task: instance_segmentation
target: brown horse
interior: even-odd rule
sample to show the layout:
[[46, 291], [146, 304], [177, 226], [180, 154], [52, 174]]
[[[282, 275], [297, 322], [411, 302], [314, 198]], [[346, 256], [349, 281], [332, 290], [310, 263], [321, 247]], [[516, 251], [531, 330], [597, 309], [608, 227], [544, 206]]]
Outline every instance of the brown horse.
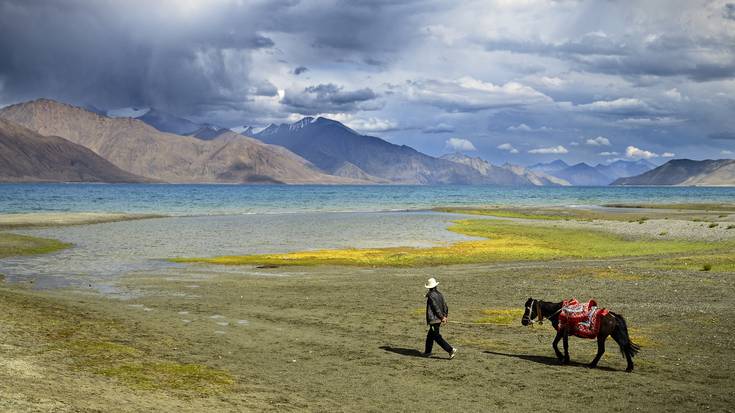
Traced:
[[[568, 339], [570, 333], [569, 328], [559, 328], [559, 314], [562, 309], [563, 302], [554, 303], [530, 298], [525, 302], [525, 311], [521, 321], [522, 325], [526, 326], [537, 322], [541, 323], [545, 319], [550, 320], [557, 333], [552, 345], [558, 360], [564, 364], [569, 364]], [[632, 342], [629, 336], [625, 319], [620, 315], [610, 311], [601, 318], [599, 332], [597, 336], [598, 352], [588, 367], [595, 368], [605, 351], [605, 342], [608, 336], [612, 336], [615, 341], [619, 344], [621, 352], [627, 360], [626, 372], [630, 372], [634, 370], [633, 357], [639, 352], [640, 347]], [[558, 350], [558, 342], [563, 339], [564, 355]]]

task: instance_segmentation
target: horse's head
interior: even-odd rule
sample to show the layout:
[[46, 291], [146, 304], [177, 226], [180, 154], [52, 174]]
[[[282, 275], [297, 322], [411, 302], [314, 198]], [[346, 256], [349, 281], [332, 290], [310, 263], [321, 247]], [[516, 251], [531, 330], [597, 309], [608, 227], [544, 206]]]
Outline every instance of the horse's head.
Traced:
[[521, 322], [523, 326], [527, 326], [530, 324], [532, 324], [534, 319], [537, 315], [536, 305], [535, 304], [537, 300], [532, 299], [534, 298], [529, 297], [527, 301], [526, 301], [524, 305], [525, 309]]

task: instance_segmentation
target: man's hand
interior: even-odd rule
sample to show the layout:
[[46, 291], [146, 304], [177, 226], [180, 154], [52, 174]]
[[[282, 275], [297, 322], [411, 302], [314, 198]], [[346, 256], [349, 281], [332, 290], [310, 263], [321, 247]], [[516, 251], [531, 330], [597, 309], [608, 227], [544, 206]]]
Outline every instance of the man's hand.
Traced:
[[443, 324], [447, 323], [447, 318], [446, 316], [442, 318], [441, 321]]

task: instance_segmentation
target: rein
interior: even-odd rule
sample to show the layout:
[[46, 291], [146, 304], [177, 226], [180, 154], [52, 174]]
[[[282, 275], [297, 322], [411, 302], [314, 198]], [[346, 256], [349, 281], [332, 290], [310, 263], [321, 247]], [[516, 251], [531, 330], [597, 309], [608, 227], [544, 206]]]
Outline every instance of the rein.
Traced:
[[[547, 316], [543, 315], [541, 309], [540, 300], [534, 299], [529, 306], [526, 306], [526, 310], [528, 311], [528, 320], [530, 325], [537, 323], [542, 325], [545, 318], [549, 319], [555, 316], [561, 312], [563, 305], [557, 311], [552, 314]], [[537, 320], [533, 320], [531, 317], [533, 305], [535, 305], [537, 313]]]

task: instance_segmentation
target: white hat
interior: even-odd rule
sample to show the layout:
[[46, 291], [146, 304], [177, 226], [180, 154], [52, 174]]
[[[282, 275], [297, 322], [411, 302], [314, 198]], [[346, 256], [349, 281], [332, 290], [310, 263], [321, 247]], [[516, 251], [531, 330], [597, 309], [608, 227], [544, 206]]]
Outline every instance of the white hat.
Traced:
[[427, 284], [425, 284], [425, 288], [430, 289], [435, 287], [440, 284], [433, 278], [429, 278], [427, 282]]

